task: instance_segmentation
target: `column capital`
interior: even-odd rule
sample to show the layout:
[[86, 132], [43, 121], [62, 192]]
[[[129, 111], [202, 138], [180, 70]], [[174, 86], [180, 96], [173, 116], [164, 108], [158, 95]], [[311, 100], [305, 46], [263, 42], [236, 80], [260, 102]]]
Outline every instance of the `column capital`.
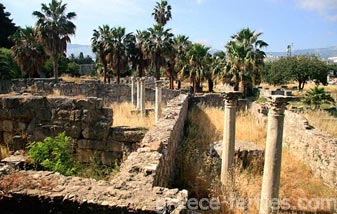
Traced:
[[266, 98], [268, 99], [269, 113], [267, 114], [271, 114], [275, 116], [280, 116], [284, 114], [284, 111], [288, 102], [292, 100], [294, 98], [292, 97], [285, 96], [279, 95], [274, 95]]
[[239, 98], [240, 96], [241, 98], [242, 93], [238, 91], [227, 91], [222, 93], [223, 95], [225, 104], [230, 106], [231, 105], [236, 105], [237, 101]]
[[157, 80], [156, 82], [155, 80], [155, 85], [156, 87], [160, 87], [162, 85], [162, 81], [161, 80]]
[[135, 78], [136, 77], [132, 76], [129, 78], [133, 81]]
[[146, 81], [145, 80], [145, 77], [141, 77], [140, 80], [142, 82]]

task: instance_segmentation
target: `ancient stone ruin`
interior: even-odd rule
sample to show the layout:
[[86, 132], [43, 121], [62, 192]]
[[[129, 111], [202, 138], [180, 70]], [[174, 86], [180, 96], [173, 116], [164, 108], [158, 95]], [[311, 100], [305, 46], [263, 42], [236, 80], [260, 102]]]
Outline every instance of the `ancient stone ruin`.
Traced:
[[[213, 149], [222, 163], [221, 180], [224, 184], [230, 178], [230, 170], [234, 167], [233, 161], [239, 159], [243, 162], [249, 162], [252, 158], [260, 161], [261, 169], [264, 162], [264, 151], [251, 142], [235, 142], [235, 111], [247, 109], [247, 100], [239, 99], [239, 93], [233, 92], [192, 96], [179, 91], [169, 90], [161, 87], [162, 82], [155, 82], [150, 79], [128, 79], [124, 85], [102, 84], [97, 81], [86, 81], [79, 83], [54, 82], [49, 80], [34, 80], [16, 81], [0, 85], [3, 94], [0, 98], [0, 144], [4, 145], [12, 151], [25, 150], [28, 141], [40, 141], [49, 136], [54, 136], [63, 131], [71, 137], [76, 159], [81, 162], [88, 163], [93, 155], [97, 155], [101, 164], [111, 166], [117, 161], [121, 163], [119, 173], [110, 181], [97, 181], [93, 179], [76, 177], [67, 177], [54, 172], [13, 169], [7, 165], [0, 167], [0, 208], [13, 212], [43, 213], [48, 211], [55, 213], [178, 213], [187, 213], [186, 203], [189, 195], [187, 190], [176, 188], [177, 154], [183, 140], [188, 108], [199, 103], [224, 108], [224, 127], [223, 141], [215, 143]], [[315, 175], [322, 177], [327, 184], [337, 189], [336, 170], [336, 161], [329, 151], [337, 151], [336, 141], [306, 128], [297, 114], [285, 110], [285, 104], [289, 98], [282, 96], [272, 96], [271, 107], [252, 105], [252, 112], [261, 123], [266, 123], [268, 114], [268, 134], [264, 170], [262, 198], [277, 198], [282, 142], [293, 149], [296, 153], [309, 162]], [[106, 103], [124, 101], [131, 102], [141, 118], [146, 113], [145, 101], [155, 102], [156, 122], [154, 126], [149, 128], [139, 127], [113, 127], [113, 111]], [[262, 200], [261, 207], [262, 213], [268, 213], [272, 211]], [[314, 138], [316, 142], [311, 144], [308, 138]], [[166, 108], [161, 109], [162, 103], [166, 103]]]

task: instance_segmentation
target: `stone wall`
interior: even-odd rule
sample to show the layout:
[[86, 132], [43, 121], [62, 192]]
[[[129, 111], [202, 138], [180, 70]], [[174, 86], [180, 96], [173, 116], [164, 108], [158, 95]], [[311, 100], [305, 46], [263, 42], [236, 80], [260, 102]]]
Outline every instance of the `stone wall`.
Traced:
[[[4, 82], [0, 84], [0, 93], [18, 92], [19, 93], [32, 93], [36, 95], [44, 95], [53, 94], [56, 90], [59, 95], [66, 96], [72, 96], [95, 97], [102, 98], [104, 101], [109, 103], [114, 102], [131, 102], [131, 88], [128, 80], [124, 83], [118, 84], [104, 84], [97, 80], [83, 80], [79, 83], [70, 82], [66, 82], [60, 81], [59, 83], [55, 83], [54, 79], [23, 79], [21, 80], [12, 80], [11, 84], [7, 84], [9, 83], [4, 81]], [[165, 89], [167, 88], [162, 88], [162, 100], [165, 104], [169, 100], [179, 95], [180, 91]], [[155, 93], [154, 84], [149, 82], [146, 89], [146, 101], [155, 102]], [[134, 94], [134, 98], [136, 99], [136, 94]]]
[[[12, 209], [20, 209], [29, 203], [31, 197], [37, 204], [38, 209], [47, 201], [54, 201], [56, 204], [62, 200], [63, 206], [53, 206], [58, 211], [70, 210], [75, 213], [82, 211], [84, 213], [88, 210], [94, 211], [98, 210], [104, 213], [163, 213], [166, 208], [170, 209], [172, 214], [185, 213], [185, 204], [187, 200], [188, 194], [186, 190], [171, 189], [167, 188], [172, 182], [175, 172], [176, 150], [183, 137], [183, 131], [188, 109], [188, 95], [180, 95], [167, 103], [167, 108], [163, 110], [162, 116], [156, 125], [149, 130], [141, 142], [139, 147], [136, 151], [132, 152], [120, 166], [120, 172], [110, 181], [96, 181], [92, 179], [87, 179], [75, 177], [67, 177], [51, 172], [21, 171], [12, 173], [1, 178], [0, 187], [0, 196], [3, 200], [0, 204], [2, 208], [8, 206]], [[121, 140], [121, 138], [128, 139], [126, 135], [120, 136], [115, 129], [113, 137]], [[68, 210], [66, 206], [71, 206]], [[13, 179], [17, 181], [13, 183]], [[35, 200], [37, 198], [42, 200]]]
[[[326, 133], [309, 125], [308, 121], [301, 115], [290, 111], [285, 111], [284, 127], [283, 142], [283, 146], [288, 148], [296, 157], [304, 162], [312, 171], [315, 176], [321, 177], [326, 184], [337, 190], [337, 161], [336, 157], [337, 153], [337, 139], [332, 137]], [[266, 124], [267, 122], [267, 110], [266, 106], [262, 107], [260, 105], [254, 104], [252, 110], [259, 121]]]
[[4, 96], [0, 97], [0, 144], [4, 145], [11, 151], [25, 149], [28, 141], [41, 141], [50, 136], [55, 136], [62, 132], [73, 139], [76, 156], [81, 162], [89, 162], [91, 158], [95, 155], [99, 157], [102, 163], [109, 165], [114, 164], [115, 159], [121, 159], [138, 148], [140, 142], [148, 129], [133, 127], [111, 127], [113, 121], [112, 116], [112, 109], [103, 107], [103, 99], [92, 97], [80, 99], [60, 97], [54, 97], [32, 96], [28, 95], [26, 96]]
[[[194, 96], [190, 99], [190, 102], [194, 104], [201, 104], [206, 106], [220, 108], [224, 108], [224, 97], [222, 93], [207, 93], [203, 94], [198, 94]], [[237, 108], [238, 111], [246, 111], [248, 107], [248, 105], [250, 105], [249, 101], [246, 99], [238, 99]]]

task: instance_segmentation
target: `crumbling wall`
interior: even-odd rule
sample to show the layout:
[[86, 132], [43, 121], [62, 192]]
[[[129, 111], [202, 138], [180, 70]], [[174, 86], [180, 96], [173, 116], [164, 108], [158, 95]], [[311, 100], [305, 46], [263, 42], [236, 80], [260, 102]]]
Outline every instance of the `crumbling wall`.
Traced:
[[[43, 199], [50, 201], [64, 201], [76, 211], [99, 210], [109, 213], [164, 213], [166, 208], [172, 210], [169, 213], [175, 214], [184, 213], [186, 203], [188, 195], [187, 190], [170, 189], [166, 187], [171, 183], [174, 176], [176, 155], [176, 150], [183, 137], [183, 131], [188, 109], [188, 95], [180, 95], [168, 103], [167, 108], [163, 110], [162, 117], [155, 126], [151, 128], [145, 135], [138, 149], [130, 154], [120, 167], [120, 171], [110, 182], [74, 177], [66, 177], [56, 173], [49, 172], [21, 171], [2, 177], [0, 184], [0, 197], [4, 198], [3, 203], [10, 203], [14, 204], [26, 202], [31, 197]], [[121, 141], [129, 137], [124, 134], [122, 137], [116, 129], [110, 137]], [[66, 210], [66, 206], [62, 207], [56, 207], [61, 211]], [[15, 198], [24, 199], [16, 202]], [[22, 207], [15, 205], [16, 209]], [[17, 182], [12, 181], [17, 178]], [[38, 206], [43, 202], [38, 202]]]
[[[315, 176], [321, 177], [326, 184], [336, 189], [337, 189], [337, 161], [336, 157], [337, 153], [337, 139], [320, 130], [310, 126], [307, 120], [302, 115], [289, 111], [285, 111], [283, 142], [283, 146], [288, 148], [297, 158], [302, 160], [312, 171]], [[267, 124], [267, 117], [268, 109], [266, 105], [254, 104], [252, 110], [253, 113], [260, 123]]]
[[112, 109], [103, 107], [103, 100], [99, 98], [93, 97], [77, 99], [76, 98], [56, 97], [30, 96], [2, 96], [0, 99], [0, 143], [4, 145], [12, 151], [25, 149], [28, 141], [41, 141], [50, 136], [55, 136], [62, 132], [73, 139], [73, 143], [76, 155], [79, 161], [84, 162], [88, 162], [95, 156], [99, 158], [103, 164], [112, 165], [116, 159], [121, 159], [138, 148], [140, 142], [148, 129], [137, 127], [111, 127], [113, 120], [112, 113]]
[[[131, 102], [131, 89], [129, 81], [123, 81], [126, 83], [116, 84], [104, 84], [97, 80], [83, 80], [79, 83], [69, 82], [65, 82], [61, 81], [57, 83], [52, 79], [42, 79], [32, 79], [12, 80], [11, 84], [8, 84], [8, 82], [0, 82], [0, 93], [4, 93], [15, 92], [21, 93], [25, 92], [28, 93], [32, 93], [36, 95], [42, 95], [44, 96], [56, 92], [63, 96], [72, 96], [95, 97], [102, 98], [105, 102], [109, 103], [114, 102]], [[165, 104], [171, 99], [179, 95], [180, 91], [163, 88], [162, 91], [162, 100]], [[149, 84], [146, 89], [146, 101], [153, 102], [155, 101], [155, 95], [154, 84]], [[136, 94], [133, 95], [136, 101]]]

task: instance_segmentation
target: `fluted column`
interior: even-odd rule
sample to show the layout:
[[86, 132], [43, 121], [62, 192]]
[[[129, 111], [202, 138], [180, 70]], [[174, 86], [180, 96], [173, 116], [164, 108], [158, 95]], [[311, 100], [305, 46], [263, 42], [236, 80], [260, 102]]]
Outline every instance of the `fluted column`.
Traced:
[[263, 177], [261, 194], [260, 205], [260, 214], [264, 214], [277, 213], [277, 210], [273, 210], [273, 207], [277, 207], [276, 200], [278, 200], [279, 195], [280, 177], [281, 168], [282, 152], [282, 143], [284, 120], [284, 112], [288, 101], [290, 100], [289, 97], [275, 95], [270, 98], [269, 105], [268, 120], [267, 135], [265, 157]]
[[224, 113], [224, 126], [222, 146], [222, 155], [221, 176], [221, 180], [222, 184], [226, 184], [231, 173], [232, 169], [233, 161], [235, 150], [235, 118], [237, 103], [238, 98], [241, 96], [241, 92], [234, 91], [232, 92], [225, 92], [224, 97], [225, 108]]
[[161, 111], [162, 113], [161, 109], [162, 93], [161, 84], [162, 86], [162, 81], [156, 81], [155, 84], [155, 123], [157, 123], [157, 122], [161, 116]]

